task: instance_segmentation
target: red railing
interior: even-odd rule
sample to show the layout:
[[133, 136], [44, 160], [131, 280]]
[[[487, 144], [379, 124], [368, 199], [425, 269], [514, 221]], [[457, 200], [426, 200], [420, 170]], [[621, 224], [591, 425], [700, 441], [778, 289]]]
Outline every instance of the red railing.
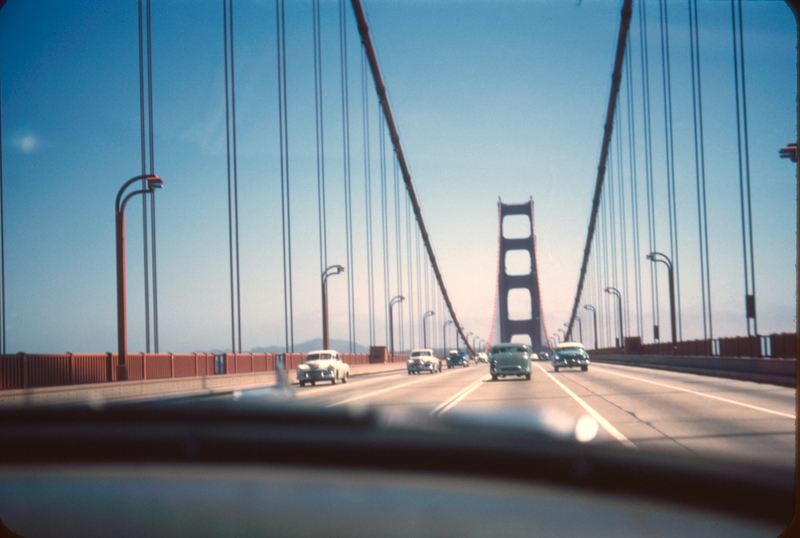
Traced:
[[626, 348], [606, 348], [594, 350], [590, 350], [590, 354], [607, 355], [621, 354], [650, 355], [744, 357], [783, 359], [795, 359], [797, 355], [797, 340], [796, 333], [783, 333], [779, 334], [686, 341], [674, 343], [667, 342], [663, 343], [641, 344], [638, 337], [627, 338]]

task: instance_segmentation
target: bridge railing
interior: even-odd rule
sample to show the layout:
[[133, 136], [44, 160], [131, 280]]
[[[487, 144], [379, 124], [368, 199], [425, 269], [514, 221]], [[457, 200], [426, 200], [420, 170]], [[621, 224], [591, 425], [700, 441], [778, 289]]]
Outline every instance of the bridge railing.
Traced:
[[641, 344], [639, 337], [630, 337], [626, 339], [626, 346], [589, 350], [590, 354], [605, 355], [633, 354], [640, 355], [652, 355], [742, 357], [784, 359], [795, 359], [797, 355], [797, 333], [781, 333], [777, 334], [684, 341], [675, 343], [667, 342], [648, 344]]
[[[112, 382], [117, 381], [118, 355], [110, 353], [90, 354], [28, 354], [20, 353], [15, 355], [0, 355], [0, 390]], [[156, 354], [139, 353], [127, 355], [128, 377], [130, 381], [215, 375], [227, 375], [275, 371], [279, 355], [272, 353], [162, 353]], [[341, 354], [343, 362], [352, 365], [370, 365], [370, 355], [366, 353]], [[306, 359], [304, 353], [285, 353], [284, 358], [285, 370], [293, 370]], [[406, 362], [408, 354], [395, 354], [394, 362]]]

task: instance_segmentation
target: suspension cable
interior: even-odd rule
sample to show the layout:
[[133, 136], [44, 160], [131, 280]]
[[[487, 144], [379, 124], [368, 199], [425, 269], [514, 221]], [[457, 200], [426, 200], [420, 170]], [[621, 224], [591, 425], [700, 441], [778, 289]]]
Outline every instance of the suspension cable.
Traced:
[[[139, 0], [138, 6], [139, 74], [140, 107], [141, 168], [143, 178], [147, 175], [147, 146], [146, 108], [145, 71], [144, 63], [145, 61], [144, 10], [143, 1]], [[143, 236], [143, 262], [145, 329], [145, 352], [150, 353], [150, 315], [149, 268], [148, 219], [147, 196], [142, 196]], [[142, 191], [148, 191], [147, 180], [142, 178]]]
[[313, 0], [312, 5], [314, 60], [315, 94], [316, 158], [318, 209], [318, 219], [320, 248], [320, 274], [322, 274], [328, 266], [327, 251], [327, 227], [325, 185], [324, 131], [322, 89], [321, 29], [319, 0]]
[[749, 149], [747, 125], [747, 116], [745, 82], [745, 73], [742, 14], [741, 0], [738, 3], [738, 36], [737, 32], [737, 13], [735, 0], [731, 0], [733, 34], [734, 68], [736, 91], [737, 134], [740, 194], [740, 206], [742, 226], [742, 236], [746, 301], [746, 317], [748, 336], [751, 336], [750, 323], [749, 319], [753, 318], [753, 333], [757, 335], [757, 321], [755, 307], [755, 287], [750, 184]]
[[5, 207], [4, 203], [3, 156], [3, 132], [2, 109], [2, 67], [0, 63], [0, 351], [4, 356], [6, 353], [6, 308], [5, 279], [5, 246], [4, 233]]
[[285, 352], [294, 352], [293, 313], [292, 271], [291, 228], [290, 197], [289, 180], [288, 116], [287, 105], [286, 70], [285, 10], [285, 0], [276, 0], [276, 30], [277, 47], [278, 91], [280, 143], [280, 152], [282, 235], [285, 335]]
[[626, 56], [626, 95], [628, 126], [628, 143], [630, 174], [631, 204], [632, 232], [634, 267], [634, 281], [637, 334], [640, 338], [643, 334], [642, 305], [640, 243], [639, 226], [638, 193], [638, 179], [636, 153], [634, 91], [632, 63], [633, 50], [630, 46], [630, 35], [629, 37], [628, 52]]
[[677, 223], [677, 202], [675, 180], [673, 121], [671, 89], [671, 69], [668, 16], [668, 8], [666, 0], [659, 0], [660, 10], [660, 18], [662, 65], [662, 88], [664, 99], [665, 140], [667, 167], [667, 179], [670, 243], [670, 252], [675, 282], [676, 306], [676, 316], [678, 340], [682, 340], [681, 304], [679, 260], [679, 247]]
[[580, 300], [595, 228], [596, 219], [605, 172], [609, 144], [613, 127], [613, 120], [621, 78], [621, 72], [632, 10], [631, 5], [631, 0], [624, 0], [621, 15], [619, 34], [617, 42], [615, 61], [604, 129], [604, 133], [599, 164], [588, 230], [576, 293], [568, 325], [568, 333], [571, 333], [574, 320]]
[[[657, 244], [653, 176], [652, 140], [649, 71], [649, 56], [647, 30], [646, 5], [645, 0], [640, 0], [639, 22], [640, 32], [640, 43], [642, 78], [644, 135], [645, 155], [645, 170], [648, 226], [648, 244], [649, 252], [657, 252]], [[660, 323], [660, 315], [657, 270], [657, 264], [649, 263], [651, 302], [651, 309], [654, 341], [660, 341], [660, 335], [656, 331]]]
[[375, 310], [373, 260], [372, 208], [371, 177], [370, 142], [369, 115], [369, 104], [365, 53], [361, 52], [361, 56], [362, 123], [364, 147], [365, 195], [366, 244], [367, 272], [368, 316], [369, 339], [371, 348], [375, 343]]
[[347, 51], [346, 16], [344, 0], [339, 0], [339, 33], [340, 55], [340, 71], [342, 106], [342, 128], [344, 189], [346, 262], [349, 267], [346, 274], [348, 303], [348, 336], [350, 353], [355, 352], [355, 288], [353, 254], [353, 236], [351, 174], [349, 100], [349, 89]]
[[708, 245], [707, 218], [705, 192], [705, 173], [704, 152], [702, 128], [702, 104], [700, 78], [701, 69], [699, 51], [699, 38], [696, 0], [688, 0], [691, 68], [694, 146], [698, 223], [698, 229], [701, 290], [701, 302], [703, 317], [703, 329], [704, 339], [713, 338], [713, 330], [711, 321], [710, 273], [708, 267]]
[[386, 344], [389, 345], [389, 325], [388, 325], [390, 302], [390, 284], [389, 263], [388, 240], [388, 230], [386, 168], [385, 119], [379, 115], [380, 137], [380, 159], [381, 181], [381, 209], [382, 231], [383, 267], [384, 276], [385, 316]]

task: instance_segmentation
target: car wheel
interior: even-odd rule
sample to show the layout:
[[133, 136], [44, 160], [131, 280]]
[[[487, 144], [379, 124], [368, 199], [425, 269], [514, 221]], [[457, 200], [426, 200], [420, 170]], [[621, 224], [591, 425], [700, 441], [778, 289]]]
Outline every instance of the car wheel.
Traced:
[[554, 366], [554, 371], [557, 372], [559, 371], [559, 367], [558, 366]]
[[498, 380], [498, 376], [496, 375], [492, 375], [492, 379], [493, 381], [497, 381]]
[[588, 365], [582, 365], [581, 367], [581, 371], [585, 371], [584, 372], [588, 371]]
[[305, 381], [300, 381], [299, 383], [300, 387], [304, 387], [305, 385]]
[[337, 379], [338, 373], [337, 373], [334, 378], [331, 379], [331, 384], [334, 385], [337, 383]]
[[312, 381], [311, 384], [313, 386], [315, 386], [315, 381]]
[[531, 380], [531, 375], [530, 373], [525, 375], [526, 380]]
[[344, 384], [347, 383], [349, 376], [349, 372], [345, 372], [343, 375], [342, 379], [342, 383]]

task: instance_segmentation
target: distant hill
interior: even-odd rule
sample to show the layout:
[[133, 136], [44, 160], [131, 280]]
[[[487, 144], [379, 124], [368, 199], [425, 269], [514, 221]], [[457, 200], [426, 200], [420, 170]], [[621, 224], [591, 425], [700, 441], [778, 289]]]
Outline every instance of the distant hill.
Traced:
[[[322, 349], [322, 339], [318, 338], [301, 343], [296, 343], [294, 347], [295, 352], [306, 353], [316, 350]], [[345, 354], [350, 351], [350, 346], [348, 341], [332, 339], [328, 342], [331, 348]], [[257, 353], [282, 353], [286, 350], [284, 346], [268, 346], [264, 347], [257, 347], [253, 348], [248, 352]], [[355, 347], [355, 352], [360, 353], [369, 353], [369, 347], [358, 344]]]

